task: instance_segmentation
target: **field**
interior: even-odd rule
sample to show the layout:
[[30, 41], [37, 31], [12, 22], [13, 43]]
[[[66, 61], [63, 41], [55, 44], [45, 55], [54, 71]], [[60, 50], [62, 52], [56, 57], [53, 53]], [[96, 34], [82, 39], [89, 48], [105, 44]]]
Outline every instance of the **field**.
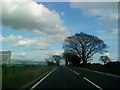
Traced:
[[2, 88], [19, 88], [30, 82], [38, 77], [43, 75], [45, 73], [52, 70], [52, 69], [56, 67], [54, 66], [23, 66], [21, 67], [6, 67], [2, 68]]

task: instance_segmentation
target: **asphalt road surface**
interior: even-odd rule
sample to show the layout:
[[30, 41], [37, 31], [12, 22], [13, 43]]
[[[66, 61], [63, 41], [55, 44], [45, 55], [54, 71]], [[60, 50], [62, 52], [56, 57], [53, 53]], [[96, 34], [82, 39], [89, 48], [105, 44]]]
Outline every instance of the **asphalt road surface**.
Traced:
[[59, 66], [57, 67], [43, 78], [33, 86], [32, 87], [31, 89], [34, 90], [41, 88], [92, 88], [100, 90], [109, 89], [113, 88], [116, 89], [120, 88], [120, 77], [117, 77], [113, 76], [100, 73], [95, 72], [88, 70], [77, 68], [73, 68], [72, 66], [72, 68], [64, 66]]

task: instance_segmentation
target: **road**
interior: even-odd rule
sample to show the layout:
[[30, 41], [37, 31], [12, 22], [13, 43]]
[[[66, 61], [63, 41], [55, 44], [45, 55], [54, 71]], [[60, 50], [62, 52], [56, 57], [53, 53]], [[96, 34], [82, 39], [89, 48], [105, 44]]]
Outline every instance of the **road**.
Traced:
[[77, 68], [73, 68], [72, 66], [72, 68], [64, 66], [59, 66], [57, 67], [42, 79], [34, 85], [34, 86], [30, 89], [35, 90], [39, 88], [91, 88], [98, 89], [102, 90], [108, 88], [116, 88], [116, 89], [120, 88], [120, 77], [116, 77], [112, 76], [99, 73], [90, 71], [88, 70]]

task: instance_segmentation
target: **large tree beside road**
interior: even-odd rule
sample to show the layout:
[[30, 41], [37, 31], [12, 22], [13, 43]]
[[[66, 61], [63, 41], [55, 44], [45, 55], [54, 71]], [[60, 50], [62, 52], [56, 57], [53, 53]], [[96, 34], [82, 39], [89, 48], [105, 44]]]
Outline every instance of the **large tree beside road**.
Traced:
[[104, 43], [104, 41], [95, 36], [86, 34], [87, 33], [82, 33], [82, 32], [80, 33], [76, 33], [75, 35], [67, 37], [64, 41], [63, 46], [64, 51], [70, 51], [74, 52], [79, 58], [81, 62], [82, 61], [83, 64], [85, 64], [89, 61], [92, 60], [92, 56], [96, 53], [101, 53], [106, 52], [107, 45]]

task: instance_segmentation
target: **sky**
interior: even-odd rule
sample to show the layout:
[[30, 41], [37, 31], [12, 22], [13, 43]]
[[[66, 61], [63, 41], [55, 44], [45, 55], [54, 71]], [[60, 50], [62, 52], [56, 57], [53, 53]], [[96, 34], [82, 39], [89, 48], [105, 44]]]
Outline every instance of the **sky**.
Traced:
[[[0, 14], [2, 18], [2, 24], [0, 24], [0, 28], [2, 28], [2, 31], [0, 36], [1, 50], [8, 50], [12, 51], [12, 59], [21, 60], [43, 61], [44, 61], [44, 59], [49, 57], [53, 55], [59, 55], [63, 53], [62, 45], [64, 41], [65, 38], [76, 33], [83, 32], [92, 35], [96, 36], [104, 41], [109, 47], [107, 50], [110, 51], [104, 55], [108, 55], [113, 61], [118, 59], [118, 3], [116, 2], [36, 2], [31, 0], [27, 0], [30, 2], [16, 2], [13, 0], [14, 2], [11, 2], [11, 0], [6, 0], [2, 3], [2, 14]], [[95, 54], [92, 62], [99, 62], [98, 58], [102, 55], [100, 54]]]

